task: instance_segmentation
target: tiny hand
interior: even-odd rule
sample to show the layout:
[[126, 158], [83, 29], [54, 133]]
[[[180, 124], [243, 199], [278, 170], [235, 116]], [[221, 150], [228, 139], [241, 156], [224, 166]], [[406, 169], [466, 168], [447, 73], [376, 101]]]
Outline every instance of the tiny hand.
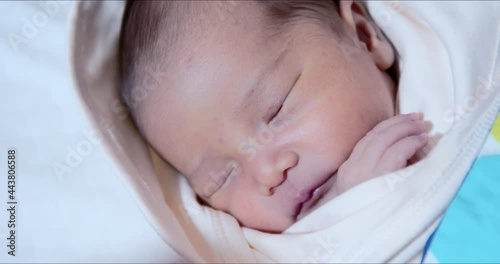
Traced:
[[364, 137], [357, 143], [348, 159], [339, 167], [336, 184], [337, 193], [340, 194], [357, 185], [372, 178], [404, 168], [409, 160], [421, 149], [428, 143], [428, 137], [425, 133], [425, 124], [415, 112], [411, 114], [399, 115], [388, 119], [380, 123], [376, 126]]

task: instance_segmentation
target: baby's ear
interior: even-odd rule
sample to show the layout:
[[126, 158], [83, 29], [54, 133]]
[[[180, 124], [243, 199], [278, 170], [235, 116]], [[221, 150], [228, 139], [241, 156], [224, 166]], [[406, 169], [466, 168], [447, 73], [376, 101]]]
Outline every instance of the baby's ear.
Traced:
[[394, 51], [391, 44], [385, 37], [382, 32], [371, 18], [363, 5], [356, 1], [347, 0], [339, 2], [339, 13], [340, 17], [346, 24], [348, 30], [352, 30], [357, 37], [363, 49], [366, 49], [371, 55], [374, 62], [380, 70], [384, 71], [390, 68], [394, 62]]

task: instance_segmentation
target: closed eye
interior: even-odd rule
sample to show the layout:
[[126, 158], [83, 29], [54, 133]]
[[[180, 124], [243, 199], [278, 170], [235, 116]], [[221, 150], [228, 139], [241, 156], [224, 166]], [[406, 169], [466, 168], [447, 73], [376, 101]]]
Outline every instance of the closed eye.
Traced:
[[227, 175], [226, 173], [225, 175], [227, 176], [223, 176], [221, 181], [217, 180], [216, 183], [217, 185], [216, 190], [215, 190], [207, 197], [210, 197], [219, 191], [229, 180], [232, 177], [237, 173], [238, 166], [237, 162], [233, 161], [230, 161], [226, 166]]
[[285, 102], [288, 97], [288, 96], [293, 89], [293, 88], [296, 84], [301, 75], [300, 73], [297, 78], [294, 81], [284, 98], [279, 106], [280, 107], [273, 107], [273, 109], [277, 109], [271, 112], [272, 114], [268, 119], [268, 124], [276, 118], [276, 117], [280, 112], [283, 107], [283, 106]]
[[[282, 103], [278, 106], [280, 107], [276, 109], [278, 110], [275, 110], [271, 113], [273, 113], [268, 120], [268, 124], [269, 123], [278, 115], [281, 110], [283, 106], [284, 100], [283, 103]], [[277, 107], [272, 107], [275, 108]]]

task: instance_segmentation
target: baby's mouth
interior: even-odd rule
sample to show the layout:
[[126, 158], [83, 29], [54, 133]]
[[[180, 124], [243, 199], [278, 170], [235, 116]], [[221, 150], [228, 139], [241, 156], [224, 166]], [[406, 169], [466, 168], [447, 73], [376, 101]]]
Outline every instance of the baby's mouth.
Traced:
[[304, 193], [304, 199], [299, 205], [297, 210], [296, 219], [299, 220], [301, 219], [310, 212], [311, 212], [321, 199], [328, 191], [331, 187], [333, 183], [332, 179], [336, 172], [335, 172], [319, 184], [310, 190]]

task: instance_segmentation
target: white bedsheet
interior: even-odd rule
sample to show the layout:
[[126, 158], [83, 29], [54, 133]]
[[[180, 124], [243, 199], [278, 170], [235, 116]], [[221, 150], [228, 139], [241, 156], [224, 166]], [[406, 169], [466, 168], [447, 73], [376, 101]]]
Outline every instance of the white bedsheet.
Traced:
[[[23, 262], [158, 262], [183, 260], [160, 238], [123, 184], [116, 166], [101, 144], [86, 136], [93, 129], [86, 115], [73, 82], [70, 60], [71, 48], [70, 43], [74, 9], [78, 2], [34, 1], [0, 1], [0, 8], [0, 112], [1, 116], [0, 149], [0, 235], [0, 262], [8, 263]], [[16, 256], [9, 255], [7, 222], [9, 215], [5, 213], [7, 208], [7, 149], [12, 147], [17, 150], [16, 217]]]

